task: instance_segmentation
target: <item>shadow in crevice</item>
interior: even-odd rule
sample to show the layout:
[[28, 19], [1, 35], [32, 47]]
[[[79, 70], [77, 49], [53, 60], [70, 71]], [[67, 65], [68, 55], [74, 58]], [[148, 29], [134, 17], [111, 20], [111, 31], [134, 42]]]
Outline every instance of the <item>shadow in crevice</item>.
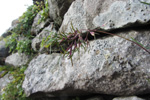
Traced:
[[[51, 97], [53, 96], [50, 97], [50, 94], [48, 97], [48, 94], [42, 93], [43, 92], [39, 93], [41, 92], [37, 93], [35, 93], [33, 97], [33, 95], [29, 97], [33, 100], [113, 100], [113, 98], [117, 97], [113, 95], [99, 94], [95, 94], [81, 95], [83, 94], [79, 95], [69, 96], [66, 95], [66, 97], [63, 93], [63, 95], [61, 94], [58, 96]], [[34, 96], [37, 95], [41, 95], [42, 94], [42, 96]]]
[[[104, 30], [103, 30], [100, 28], [94, 29], [95, 31], [93, 32], [97, 33], [95, 35], [96, 39], [100, 39], [106, 37], [113, 37], [113, 35], [108, 35], [110, 34], [102, 33], [105, 32], [111, 33], [115, 35], [116, 35], [120, 33], [127, 33], [131, 31], [140, 31], [138, 32], [146, 31], [150, 31], [150, 24], [142, 25], [137, 24], [137, 25], [129, 27], [114, 29], [108, 31]], [[90, 41], [95, 39], [94, 38], [94, 37], [90, 35], [88, 35], [88, 38]], [[102, 31], [102, 32], [98, 32], [98, 31]]]

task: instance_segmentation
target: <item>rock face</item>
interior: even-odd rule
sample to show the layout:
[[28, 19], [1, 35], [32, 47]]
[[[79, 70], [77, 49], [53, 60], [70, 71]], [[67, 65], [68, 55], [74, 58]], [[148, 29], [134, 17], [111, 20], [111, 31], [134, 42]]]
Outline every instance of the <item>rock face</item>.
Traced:
[[0, 65], [4, 64], [5, 59], [9, 54], [9, 49], [5, 47], [5, 42], [4, 41], [0, 41]]
[[2, 36], [4, 38], [5, 38], [13, 33], [10, 32], [17, 27], [15, 26], [17, 25], [15, 25], [11, 27], [7, 30], [5, 30], [7, 31], [3, 33]]
[[10, 79], [10, 75], [8, 74], [7, 74], [2, 78], [0, 78], [0, 84], [1, 82], [0, 87], [0, 96], [3, 92], [3, 89], [6, 85], [7, 87], [7, 84], [13, 80]]
[[141, 1], [129, 0], [121, 0], [117, 1], [113, 0], [109, 0], [109, 2], [106, 0], [75, 0], [77, 1], [73, 2], [68, 11], [65, 15], [64, 18], [63, 22], [60, 29], [61, 32], [71, 32], [71, 23], [73, 24], [74, 28], [76, 28], [80, 30], [87, 29], [91, 29], [100, 28], [106, 30], [110, 30], [118, 28], [122, 28], [124, 27], [136, 25], [147, 24], [147, 21], [148, 23], [150, 19], [150, 15], [147, 13], [150, 12], [149, 6], [140, 2]]
[[41, 15], [38, 13], [34, 19], [32, 26], [31, 31], [32, 34], [36, 34], [37, 35], [38, 34], [46, 27], [50, 24], [50, 19], [46, 19], [46, 21], [41, 21], [43, 22], [39, 23], [39, 19], [41, 18]]
[[5, 62], [8, 66], [9, 65], [17, 67], [22, 66], [27, 64], [29, 60], [29, 56], [27, 56], [27, 55], [23, 53], [19, 54], [20, 53], [15, 53], [11, 55], [6, 58]]
[[[61, 58], [59, 54], [45, 55], [47, 54], [40, 55], [36, 58], [31, 61], [28, 68], [25, 73], [26, 77], [23, 86], [27, 94], [30, 95], [39, 91], [47, 92], [48, 93], [58, 95], [64, 92], [64, 93], [68, 95], [72, 95], [80, 93], [86, 94], [91, 93], [98, 93], [116, 95], [135, 95], [142, 94], [150, 92], [150, 85], [148, 79], [150, 78], [149, 74], [150, 66], [149, 68], [150, 62], [150, 55], [138, 46], [117, 36], [113, 36], [115, 37], [110, 37], [98, 39], [91, 42], [89, 46], [87, 50], [88, 51], [80, 50], [80, 54], [76, 53], [73, 57], [73, 66], [71, 65], [71, 61], [66, 58], [66, 59]], [[120, 33], [118, 34], [127, 37], [125, 38], [130, 38], [131, 36], [138, 41], [142, 43], [147, 47], [149, 47], [150, 37], [150, 30], [144, 31], [134, 30], [136, 31], [127, 31], [125, 35], [125, 33]]]
[[74, 0], [48, 0], [49, 8], [49, 14], [52, 19], [53, 19], [56, 24], [61, 25], [63, 18], [64, 15], [67, 11], [69, 7]]
[[[0, 40], [0, 65], [3, 64], [5, 59], [5, 64], [17, 67], [24, 65], [29, 65], [25, 73], [25, 79], [22, 85], [27, 96], [31, 97], [35, 100], [61, 100], [59, 99], [68, 100], [136, 100], [150, 100], [150, 81], [149, 83], [150, 75], [150, 13], [150, 5], [143, 2], [150, 3], [150, 0], [81, 0], [47, 0], [49, 5], [49, 17], [45, 22], [37, 23], [41, 16], [38, 13], [35, 18], [31, 28], [31, 33], [35, 36], [32, 40], [32, 49], [34, 49], [34, 56], [30, 62], [28, 56], [24, 54], [20, 54], [16, 53], [9, 56], [7, 48], [4, 47], [4, 42]], [[82, 31], [81, 37], [87, 31], [95, 30], [96, 37], [94, 40], [92, 36], [88, 37], [90, 43], [87, 48], [80, 48], [80, 52], [75, 52], [72, 57], [72, 61], [66, 57], [61, 54], [63, 51], [62, 47], [70, 44], [69, 43], [63, 42], [60, 43], [61, 47], [55, 46], [57, 52], [59, 47], [59, 52], [55, 53], [49, 52], [49, 48], [45, 48], [40, 46], [41, 43], [44, 38], [50, 37], [51, 32], [56, 32], [56, 34], [62, 33], [61, 36], [57, 38], [59, 42], [60, 37], [64, 36], [63, 41], [66, 38], [74, 39], [66, 34], [72, 31], [71, 26], [77, 29], [76, 33]], [[104, 32], [97, 32], [101, 30], [109, 32], [114, 34], [100, 35]], [[3, 83], [1, 85], [1, 80], [3, 81], [3, 78], [0, 78], [0, 90], [4, 87]], [[8, 36], [10, 32], [8, 31], [2, 36], [4, 37]], [[18, 40], [25, 40], [25, 37], [19, 37]], [[37, 1], [44, 1], [42, 0], [33, 0], [34, 2]], [[56, 40], [54, 39], [49, 39], [48, 41]], [[75, 99], [71, 97], [80, 97]], [[125, 37], [121, 39], [119, 36]], [[143, 98], [147, 94], [149, 96]], [[13, 30], [14, 25], [10, 30]], [[127, 41], [127, 39], [131, 40], [133, 41]]]
[[12, 27], [16, 26], [19, 22], [19, 18], [18, 18], [14, 20], [13, 20], [11, 24]]
[[56, 31], [52, 22], [48, 27], [44, 28], [41, 33], [38, 33], [40, 34], [36, 36], [32, 41], [32, 47], [34, 51], [38, 51], [41, 52], [48, 51], [42, 47], [40, 47], [40, 45], [43, 39], [49, 36], [52, 32], [55, 33]]

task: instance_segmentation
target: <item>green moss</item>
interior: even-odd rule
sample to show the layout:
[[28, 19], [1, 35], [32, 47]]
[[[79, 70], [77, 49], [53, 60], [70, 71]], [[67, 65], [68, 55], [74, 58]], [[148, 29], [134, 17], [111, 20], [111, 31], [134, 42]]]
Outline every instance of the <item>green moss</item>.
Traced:
[[[24, 80], [25, 74], [24, 76], [24, 71], [25, 71], [27, 67], [25, 66], [20, 67], [22, 68], [14, 68], [8, 71], [8, 74], [12, 76], [13, 76], [13, 80], [4, 88], [2, 92], [4, 93], [0, 96], [1, 97], [0, 99], [3, 100], [29, 100], [29, 98], [26, 98], [26, 96], [23, 89], [22, 88], [22, 84]], [[6, 67], [5, 67], [5, 68], [9, 69]]]

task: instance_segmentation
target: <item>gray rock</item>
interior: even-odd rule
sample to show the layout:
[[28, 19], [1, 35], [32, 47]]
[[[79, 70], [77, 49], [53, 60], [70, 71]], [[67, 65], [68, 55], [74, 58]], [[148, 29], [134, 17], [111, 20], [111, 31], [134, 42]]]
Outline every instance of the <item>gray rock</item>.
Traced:
[[[71, 63], [71, 60], [66, 58], [62, 58], [60, 54], [53, 54], [49, 55], [43, 54], [38, 56], [31, 61], [25, 73], [26, 76], [23, 84], [23, 88], [28, 96], [36, 93], [40, 92], [57, 96], [64, 94], [70, 96], [75, 95], [82, 95], [92, 93], [108, 94], [115, 95], [130, 95], [145, 94], [150, 92], [150, 85], [148, 80], [150, 79], [150, 55], [138, 46], [130, 42], [116, 36], [111, 37], [106, 37], [91, 41], [89, 46], [85, 52], [82, 48], [79, 54], [77, 51], [72, 58], [73, 60], [73, 67]], [[119, 34], [127, 38], [133, 37], [135, 39], [141, 42], [144, 46], [149, 47], [150, 38], [150, 34], [149, 30], [147, 31], [129, 31], [123, 32]]]
[[2, 37], [6, 38], [8, 36], [12, 34], [12, 30], [14, 33], [14, 31], [18, 26], [19, 22], [19, 18], [16, 19], [11, 22], [11, 27], [8, 28], [2, 35]]
[[7, 73], [4, 77], [0, 78], [0, 96], [3, 92], [3, 88], [6, 86], [7, 86], [8, 83], [12, 81], [12, 76], [11, 76], [8, 74]]
[[9, 49], [5, 47], [5, 43], [2, 39], [2, 41], [0, 41], [0, 65], [4, 63], [5, 59], [9, 54]]
[[116, 28], [121, 28], [125, 26], [126, 27], [137, 22], [138, 23], [144, 24], [148, 22], [150, 19], [150, 15], [146, 13], [150, 12], [150, 9], [148, 5], [142, 3], [138, 1], [132, 0], [131, 0], [127, 2], [121, 1], [114, 2], [110, 7], [107, 12], [101, 13], [94, 18], [93, 23], [96, 27], [101, 27], [106, 30]]
[[36, 35], [40, 33], [43, 29], [49, 25], [51, 20], [49, 18], [44, 21], [43, 20], [40, 24], [39, 21], [41, 17], [40, 13], [38, 13], [34, 19], [31, 29], [31, 33], [33, 34], [37, 34]]
[[144, 100], [146, 99], [142, 99], [136, 96], [132, 96], [128, 97], [117, 97], [112, 100]]
[[52, 33], [54, 33], [52, 34], [56, 33], [56, 29], [55, 31], [54, 27], [52, 22], [48, 27], [45, 27], [41, 33], [38, 33], [40, 34], [36, 36], [32, 41], [32, 47], [34, 51], [40, 51], [42, 54], [42, 52], [46, 52], [48, 49], [45, 48], [40, 46], [41, 43], [43, 39], [47, 37]]
[[19, 18], [18, 18], [14, 20], [13, 20], [11, 24], [11, 27], [5, 31], [2, 35], [3, 38], [5, 38], [13, 33], [10, 31], [13, 31], [17, 26], [19, 22]]
[[13, 66], [18, 67], [28, 64], [29, 58], [30, 57], [23, 53], [15, 53], [13, 54], [12, 54], [5, 59], [5, 61], [6, 65], [10, 65]]
[[19, 21], [19, 18], [18, 18], [14, 20], [13, 20], [11, 24], [12, 27], [18, 25]]
[[63, 18], [64, 15], [67, 11], [69, 7], [74, 0], [48, 0], [49, 8], [49, 13], [50, 17], [54, 20], [56, 24], [61, 25]]
[[63, 22], [60, 29], [60, 32], [71, 32], [71, 23], [73, 24], [74, 28], [77, 28], [78, 30], [82, 30], [84, 31], [88, 29], [92, 29], [99, 28], [106, 30], [110, 30], [120, 28], [138, 25], [145, 24], [150, 21], [150, 15], [148, 14], [150, 11], [149, 5], [148, 5], [141, 3], [140, 4], [140, 0], [75, 0], [77, 1], [73, 2], [68, 11], [65, 15], [64, 18]]
[[[60, 77], [54, 79], [54, 78], [50, 76], [53, 76], [53, 74], [57, 75], [57, 73], [51, 73], [50, 70], [53, 70], [53, 72], [58, 71], [56, 72], [62, 73], [63, 76], [63, 71], [58, 70], [56, 70], [60, 68], [64, 69], [60, 66], [59, 68], [59, 62], [60, 56], [59, 54], [55, 54], [51, 55], [41, 54], [43, 55], [40, 55], [36, 58], [32, 60], [29, 64], [29, 66], [27, 70], [26, 72], [25, 70], [25, 74], [27, 75], [24, 82], [23, 87], [25, 90], [27, 94], [28, 95], [29, 95], [34, 92], [36, 92], [34, 91], [38, 92], [40, 87], [42, 91], [49, 91], [44, 87], [49, 87], [50, 84], [55, 84], [56, 86], [56, 84], [52, 82], [52, 80], [56, 80], [58, 83], [62, 81], [58, 81], [60, 80]], [[63, 88], [64, 84], [57, 84], [60, 85], [58, 88]], [[47, 82], [50, 82], [50, 80], [52, 83], [47, 84]], [[35, 85], [35, 83], [37, 88], [33, 88]], [[35, 67], [36, 65], [37, 67], [37, 68]], [[33, 70], [34, 73], [32, 73]], [[45, 79], [43, 78], [44, 76], [45, 78]], [[30, 81], [27, 80], [29, 79]], [[47, 76], [46, 74], [47, 72]], [[53, 88], [52, 86], [51, 88]], [[32, 71], [31, 70], [32, 68]], [[42, 88], [43, 87], [45, 88]]]
[[5, 38], [13, 33], [10, 31], [13, 31], [17, 26], [17, 24], [10, 27], [10, 28], [6, 30], [7, 31], [3, 33], [2, 36], [4, 38]]

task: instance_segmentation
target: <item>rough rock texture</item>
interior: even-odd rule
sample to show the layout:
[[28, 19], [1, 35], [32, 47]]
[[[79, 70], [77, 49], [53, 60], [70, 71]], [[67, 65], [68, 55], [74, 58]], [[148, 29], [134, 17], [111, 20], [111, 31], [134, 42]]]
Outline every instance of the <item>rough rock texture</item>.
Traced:
[[13, 20], [11, 24], [12, 27], [17, 25], [19, 22], [19, 18], [18, 18], [14, 20]]
[[29, 60], [29, 56], [27, 56], [27, 55], [23, 53], [19, 54], [20, 53], [13, 53], [15, 54], [11, 54], [11, 55], [7, 57], [5, 61], [6, 65], [9, 65], [17, 67], [22, 66], [27, 64]]
[[140, 98], [136, 96], [132, 96], [128, 97], [117, 97], [112, 100], [146, 100], [141, 98]]
[[67, 11], [69, 7], [74, 0], [48, 0], [49, 8], [49, 13], [50, 17], [54, 20], [56, 24], [61, 25], [63, 18], [64, 15]]
[[38, 51], [43, 52], [48, 50], [44, 49], [46, 48], [40, 47], [40, 45], [43, 39], [50, 35], [52, 31], [53, 32], [55, 33], [56, 31], [54, 28], [53, 23], [51, 23], [48, 27], [44, 28], [42, 32], [40, 33], [38, 33], [40, 34], [36, 36], [32, 41], [32, 47], [34, 51]]
[[7, 86], [8, 83], [12, 81], [11, 80], [10, 78], [13, 78], [9, 76], [11, 75], [7, 74], [2, 78], [0, 78], [0, 96], [3, 91], [3, 89], [6, 85]]
[[0, 41], [0, 65], [2, 65], [4, 63], [5, 59], [9, 54], [9, 49], [5, 47], [5, 42], [4, 41]]
[[51, 20], [49, 18], [45, 20], [47, 21], [41, 21], [43, 22], [39, 23], [39, 19], [41, 18], [41, 15], [38, 13], [34, 19], [32, 26], [31, 31], [32, 34], [36, 34], [36, 35], [40, 33], [43, 29], [49, 25]]
[[[73, 65], [72, 67], [71, 62], [68, 58], [63, 59], [59, 54], [53, 54], [49, 55], [43, 54], [33, 59], [30, 63], [28, 68], [25, 73], [26, 75], [25, 80], [23, 84], [23, 88], [24, 88], [27, 95], [30, 95], [38, 92], [42, 92], [53, 95], [59, 95], [64, 93], [67, 95], [76, 95], [80, 94], [81, 95], [91, 93], [98, 93], [116, 95], [132, 95], [150, 93], [150, 85], [148, 79], [150, 79], [150, 55], [138, 46], [130, 42], [116, 36], [110, 36], [95, 40], [90, 42], [90, 45], [87, 50], [88, 51], [80, 50], [80, 54], [76, 53], [73, 57]], [[117, 32], [121, 35], [127, 38], [133, 37], [133, 38], [142, 43], [145, 47], [150, 47], [150, 30], [142, 28], [142, 31], [136, 30], [130, 31], [126, 29], [126, 32]]]
[[150, 16], [149, 14], [150, 10], [149, 5], [144, 4], [139, 1], [141, 0], [108, 0], [110, 1], [104, 0], [77, 0], [73, 2], [68, 11], [65, 15], [64, 18], [63, 22], [60, 29], [61, 32], [71, 32], [71, 23], [73, 24], [74, 28], [76, 28], [80, 30], [87, 29], [92, 29], [99, 28], [99, 27], [105, 30], [110, 30], [118, 28], [123, 28], [123, 27], [139, 25], [144, 24], [148, 24], [146, 23], [150, 21]]

